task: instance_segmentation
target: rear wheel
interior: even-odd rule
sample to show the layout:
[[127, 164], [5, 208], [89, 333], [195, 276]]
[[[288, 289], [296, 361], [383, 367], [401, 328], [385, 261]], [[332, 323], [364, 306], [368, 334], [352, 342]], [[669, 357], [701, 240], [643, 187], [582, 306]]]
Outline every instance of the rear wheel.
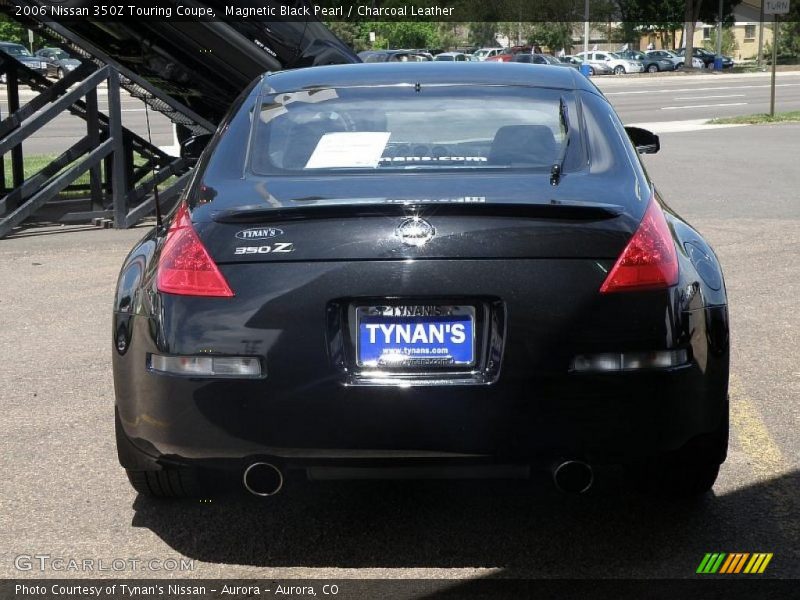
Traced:
[[649, 65], [647, 69], [649, 73], [655, 73], [659, 71], [658, 65], [652, 64], [650, 65]]
[[64, 72], [60, 67], [57, 71], [57, 77], [58, 79], [62, 79], [64, 76]]
[[679, 451], [651, 459], [642, 464], [631, 466], [629, 472], [635, 486], [645, 493], [662, 496], [681, 497], [695, 497], [705, 494], [711, 490], [717, 478], [721, 464], [725, 459], [727, 453], [729, 424], [727, 417], [722, 425], [716, 432], [694, 439]]
[[626, 73], [625, 69], [623, 66], [619, 65], [614, 68], [614, 73], [617, 75], [621, 75]]
[[591, 76], [595, 75], [595, 71], [593, 67], [590, 66], [588, 70], [590, 76], [591, 74]]
[[711, 490], [718, 476], [720, 464], [712, 462], [705, 462], [701, 460], [693, 464], [686, 462], [666, 462], [654, 461], [643, 466], [637, 467], [631, 471], [631, 476], [636, 487], [645, 493], [659, 496], [682, 497], [696, 497], [705, 494]]

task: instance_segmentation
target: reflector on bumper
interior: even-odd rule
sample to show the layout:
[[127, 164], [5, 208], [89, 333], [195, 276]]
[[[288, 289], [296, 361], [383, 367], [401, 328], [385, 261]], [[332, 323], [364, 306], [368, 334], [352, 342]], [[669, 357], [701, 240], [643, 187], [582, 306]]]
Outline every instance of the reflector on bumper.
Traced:
[[262, 371], [259, 359], [252, 357], [190, 356], [162, 356], [153, 354], [149, 356], [149, 369], [156, 372], [190, 376], [219, 377], [261, 377]]
[[598, 372], [625, 371], [647, 369], [666, 369], [687, 363], [687, 350], [666, 350], [664, 351], [613, 353], [604, 353], [588, 355], [577, 355], [573, 361], [572, 370], [579, 372]]

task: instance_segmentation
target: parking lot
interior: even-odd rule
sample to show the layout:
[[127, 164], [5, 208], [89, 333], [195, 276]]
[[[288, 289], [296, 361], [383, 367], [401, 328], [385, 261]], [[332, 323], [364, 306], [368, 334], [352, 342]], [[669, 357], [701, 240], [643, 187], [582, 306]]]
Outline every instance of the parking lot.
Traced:
[[[161, 502], [135, 496], [117, 462], [114, 448], [110, 310], [117, 271], [128, 249], [148, 225], [125, 231], [53, 226], [31, 227], [0, 243], [0, 353], [4, 370], [0, 383], [0, 443], [5, 469], [0, 505], [0, 574], [4, 577], [165, 576], [163, 571], [137, 569], [120, 573], [72, 573], [15, 569], [15, 556], [41, 554], [78, 559], [189, 558], [193, 568], [166, 574], [178, 577], [593, 577], [690, 578], [706, 552], [774, 552], [766, 577], [798, 577], [800, 552], [800, 447], [797, 443], [800, 388], [797, 342], [800, 337], [800, 288], [797, 259], [800, 252], [800, 171], [796, 168], [800, 124], [663, 133], [661, 153], [645, 158], [648, 171], [669, 203], [707, 236], [725, 268], [732, 322], [731, 450], [713, 495], [688, 505], [633, 493], [614, 469], [598, 472], [598, 484], [585, 497], [559, 495], [545, 476], [537, 477], [531, 490], [517, 484], [469, 482], [460, 483], [295, 483], [279, 497], [262, 501], [238, 493], [209, 502]], [[634, 107], [619, 105], [625, 121], [647, 121]], [[604, 92], [634, 90], [609, 83]]]

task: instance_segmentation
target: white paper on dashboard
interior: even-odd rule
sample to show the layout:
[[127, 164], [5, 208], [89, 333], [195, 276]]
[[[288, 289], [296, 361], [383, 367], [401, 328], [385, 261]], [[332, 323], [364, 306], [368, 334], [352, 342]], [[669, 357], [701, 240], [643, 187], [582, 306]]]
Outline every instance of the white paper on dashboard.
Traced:
[[306, 169], [334, 168], [376, 168], [383, 153], [390, 136], [390, 132], [336, 132], [324, 134], [321, 138], [305, 166]]

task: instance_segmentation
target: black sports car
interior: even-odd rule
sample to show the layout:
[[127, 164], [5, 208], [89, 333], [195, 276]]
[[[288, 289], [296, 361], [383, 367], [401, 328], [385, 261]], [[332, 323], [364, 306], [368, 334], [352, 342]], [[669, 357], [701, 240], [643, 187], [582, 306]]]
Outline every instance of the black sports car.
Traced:
[[535, 65], [447, 64], [325, 66], [268, 74], [256, 80], [237, 100], [199, 160], [193, 180], [178, 207], [131, 251], [122, 268], [113, 311], [113, 355], [119, 459], [139, 493], [166, 496], [207, 493], [209, 485], [234, 479], [256, 495], [278, 492], [288, 472], [318, 477], [415, 476], [527, 476], [531, 469], [552, 469], [558, 487], [575, 492], [589, 489], [595, 465], [622, 464], [647, 489], [698, 494], [711, 488], [727, 450], [728, 318], [725, 290], [718, 260], [704, 238], [665, 204], [646, 175], [636, 152], [657, 152], [659, 138], [645, 130], [623, 127], [603, 94], [576, 70]]

